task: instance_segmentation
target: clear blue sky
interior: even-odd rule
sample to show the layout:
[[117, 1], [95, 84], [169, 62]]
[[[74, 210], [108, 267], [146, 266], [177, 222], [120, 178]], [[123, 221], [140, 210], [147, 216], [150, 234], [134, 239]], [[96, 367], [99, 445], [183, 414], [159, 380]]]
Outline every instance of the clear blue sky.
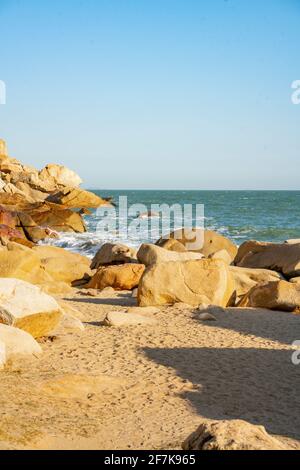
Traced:
[[29, 164], [42, 167], [49, 162], [62, 163], [76, 170], [84, 180], [84, 186], [92, 188], [185, 189], [299, 189], [300, 161], [300, 107], [291, 103], [291, 82], [300, 78], [300, 0], [294, 0], [81, 0], [0, 0], [0, 78], [7, 84], [7, 104], [0, 107], [0, 137], [7, 139], [11, 155]]

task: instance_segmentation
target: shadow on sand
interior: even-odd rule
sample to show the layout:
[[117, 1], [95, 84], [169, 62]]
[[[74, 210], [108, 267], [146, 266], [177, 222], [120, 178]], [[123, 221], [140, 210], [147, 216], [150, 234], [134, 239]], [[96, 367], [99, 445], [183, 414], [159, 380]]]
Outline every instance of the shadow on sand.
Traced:
[[246, 348], [233, 349], [225, 348], [216, 349], [203, 347], [201, 348], [179, 348], [171, 349], [145, 348], [144, 351], [151, 360], [166, 367], [172, 367], [183, 378], [198, 386], [198, 390], [184, 392], [182, 397], [188, 400], [197, 412], [206, 418], [213, 419], [243, 419], [254, 424], [263, 424], [268, 432], [293, 438], [300, 439], [300, 367], [291, 363], [291, 350], [281, 350]]

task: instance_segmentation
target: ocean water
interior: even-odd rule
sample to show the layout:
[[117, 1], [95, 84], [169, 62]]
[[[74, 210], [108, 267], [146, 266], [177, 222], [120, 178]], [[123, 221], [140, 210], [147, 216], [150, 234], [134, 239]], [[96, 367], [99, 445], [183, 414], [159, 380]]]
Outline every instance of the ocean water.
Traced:
[[[118, 196], [128, 196], [128, 206], [135, 204], [144, 204], [149, 211], [152, 204], [160, 204], [164, 203], [169, 205], [178, 204], [204, 204], [204, 228], [215, 230], [231, 239], [238, 245], [249, 239], [264, 241], [281, 242], [290, 238], [300, 238], [300, 191], [171, 191], [149, 190], [94, 190], [95, 193], [103, 197], [108, 197], [112, 196], [117, 205], [115, 209], [118, 213]], [[103, 213], [99, 214], [95, 209], [90, 216], [84, 216], [88, 231], [83, 234], [61, 234], [59, 239], [48, 242], [92, 257], [100, 246], [107, 241], [124, 243], [130, 246], [138, 247], [142, 242], [155, 242], [158, 237], [157, 231], [149, 229], [152, 219], [148, 219], [149, 226], [145, 227], [145, 222], [138, 233], [133, 234], [128, 232], [124, 227], [119, 231], [112, 228], [107, 232], [99, 229], [99, 224], [103, 219]], [[111, 215], [108, 221], [116, 225], [116, 215]], [[172, 225], [180, 224], [181, 220], [174, 220]], [[131, 216], [129, 222], [136, 218]], [[192, 223], [196, 226], [194, 217]]]

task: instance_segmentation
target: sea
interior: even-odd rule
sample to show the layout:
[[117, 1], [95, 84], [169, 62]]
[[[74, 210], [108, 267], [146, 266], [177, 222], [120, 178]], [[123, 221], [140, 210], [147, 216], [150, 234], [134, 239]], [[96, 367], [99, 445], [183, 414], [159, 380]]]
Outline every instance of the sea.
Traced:
[[[171, 207], [175, 205], [194, 207], [198, 205], [203, 206], [203, 212], [201, 224], [205, 229], [214, 230], [229, 238], [238, 245], [250, 239], [261, 241], [280, 242], [294, 238], [300, 238], [300, 191], [218, 191], [214, 190], [202, 191], [192, 190], [98, 190], [91, 190], [99, 196], [113, 199], [115, 206], [108, 214], [102, 210], [92, 210], [90, 215], [84, 216], [88, 232], [82, 234], [70, 233], [60, 233], [58, 239], [51, 239], [46, 242], [92, 257], [104, 242], [119, 242], [136, 248], [142, 243], [147, 243], [155, 242], [161, 233], [157, 231], [157, 224], [153, 224], [153, 218], [160, 216], [156, 213], [152, 213], [148, 218], [144, 214], [140, 219], [135, 212], [136, 204], [142, 204], [149, 212], [154, 205], [164, 204]], [[126, 201], [131, 213], [126, 221], [123, 210], [119, 215], [120, 201]], [[199, 226], [199, 218], [194, 211], [190, 216], [189, 223], [194, 226]], [[171, 218], [171, 228], [182, 226], [182, 219]], [[135, 230], [127, 229], [133, 221]], [[156, 228], [152, 230], [152, 223]]]

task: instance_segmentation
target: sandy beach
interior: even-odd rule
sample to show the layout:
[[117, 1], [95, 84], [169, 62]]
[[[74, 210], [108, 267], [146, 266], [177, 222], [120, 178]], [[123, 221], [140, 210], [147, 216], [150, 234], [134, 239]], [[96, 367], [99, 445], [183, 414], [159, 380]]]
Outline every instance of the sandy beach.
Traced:
[[267, 431], [292, 448], [300, 450], [300, 422], [299, 409], [300, 369], [291, 362], [292, 349], [291, 344], [299, 327], [299, 316], [290, 313], [256, 309], [219, 309], [215, 314], [216, 322], [199, 322], [197, 310], [180, 304], [169, 307], [162, 307], [159, 313], [152, 315], [157, 324], [116, 328], [101, 325], [105, 315], [112, 310], [123, 311], [137, 304], [130, 291], [90, 297], [74, 289], [74, 293], [59, 298], [77, 310], [85, 327], [85, 331], [59, 333], [42, 341], [43, 355], [8, 364], [1, 374], [1, 416], [0, 449], [180, 449], [183, 441], [202, 421], [241, 418], [251, 423], [264, 425]]

